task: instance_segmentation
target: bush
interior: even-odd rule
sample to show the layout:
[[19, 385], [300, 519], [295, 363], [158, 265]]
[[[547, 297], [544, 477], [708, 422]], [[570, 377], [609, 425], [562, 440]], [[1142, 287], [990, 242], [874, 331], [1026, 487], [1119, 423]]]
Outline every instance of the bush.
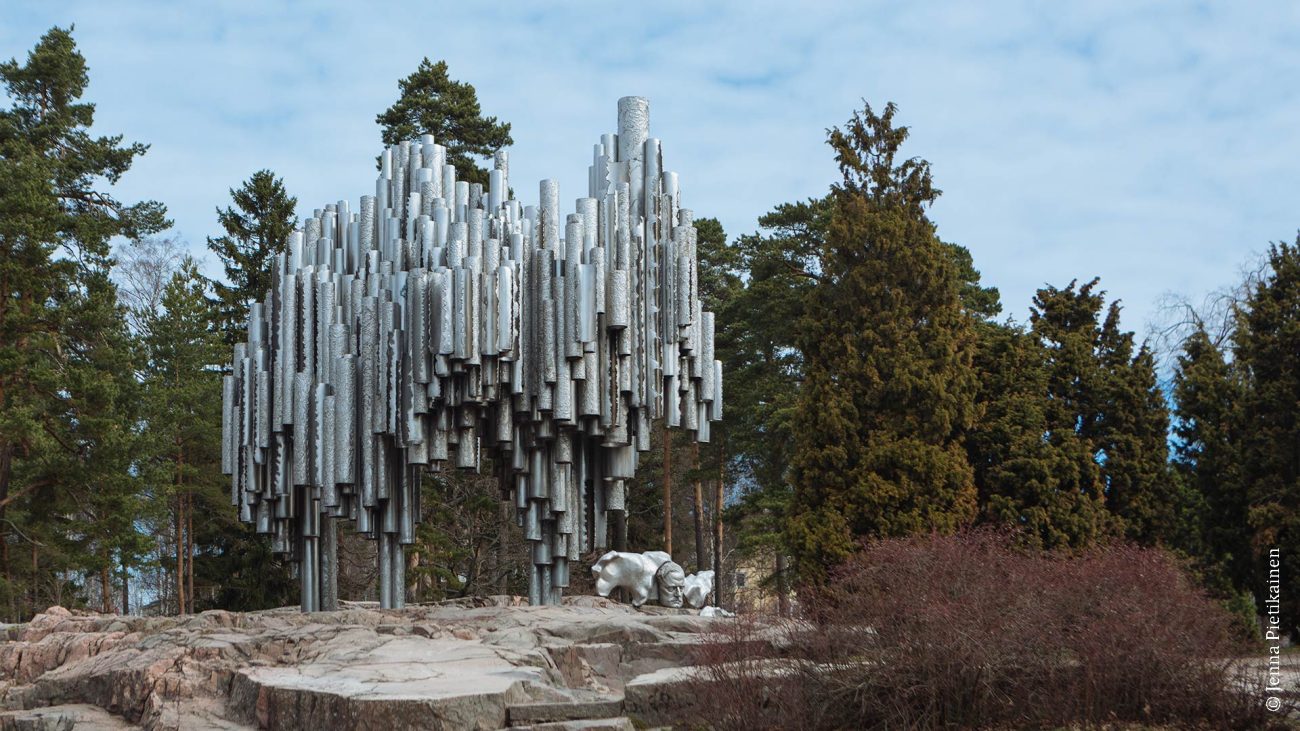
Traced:
[[1179, 565], [1164, 551], [1119, 545], [1070, 556], [1032, 552], [1018, 547], [1010, 534], [977, 531], [951, 536], [933, 536], [873, 542], [832, 573], [827, 586], [803, 592], [804, 618], [782, 625], [785, 653], [755, 651], [766, 645], [747, 642], [759, 629], [742, 622], [700, 650], [706, 670], [692, 691], [711, 699], [700, 709], [701, 720], [713, 728], [1040, 728], [1117, 723], [1168, 724], [1181, 728], [1246, 729], [1279, 726], [1283, 717], [1265, 710], [1260, 696], [1249, 692], [1236, 658], [1242, 650], [1227, 612], [1192, 585]]

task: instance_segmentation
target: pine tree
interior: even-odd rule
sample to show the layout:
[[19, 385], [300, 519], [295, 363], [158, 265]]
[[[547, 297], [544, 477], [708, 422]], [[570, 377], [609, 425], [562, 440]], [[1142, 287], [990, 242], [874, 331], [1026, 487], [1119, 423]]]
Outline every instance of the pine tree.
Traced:
[[1252, 533], [1255, 596], [1261, 601], [1268, 597], [1266, 555], [1271, 548], [1279, 550], [1282, 568], [1281, 603], [1283, 627], [1294, 634], [1300, 611], [1300, 574], [1285, 568], [1300, 566], [1300, 419], [1295, 405], [1300, 402], [1300, 370], [1296, 356], [1300, 351], [1300, 257], [1300, 235], [1295, 244], [1280, 243], [1269, 247], [1269, 272], [1254, 288], [1241, 311], [1233, 345], [1234, 361], [1248, 380], [1241, 413], [1242, 439], [1240, 461], [1249, 506], [1248, 518]]
[[[717, 314], [716, 352], [723, 362], [726, 383], [723, 428], [730, 474], [734, 483], [743, 487], [727, 510], [726, 519], [738, 551], [748, 563], [772, 562], [766, 588], [774, 590], [784, 614], [788, 609], [789, 555], [785, 534], [792, 488], [788, 467], [794, 439], [793, 412], [802, 379], [803, 357], [798, 347], [799, 327], [810, 288], [816, 283], [816, 254], [825, 238], [830, 200], [825, 198], [782, 205], [758, 219], [763, 233], [738, 237], [734, 249], [738, 256], [734, 265], [743, 285], [715, 305]], [[703, 272], [709, 255], [706, 247], [700, 249]]]
[[[86, 64], [69, 31], [54, 27], [42, 37], [25, 60], [0, 63], [0, 77], [11, 105], [0, 112], [0, 567], [4, 577], [4, 615], [15, 620], [63, 596], [66, 571], [95, 571], [110, 537], [96, 533], [93, 512], [113, 511], [115, 521], [127, 507], [111, 505], [108, 496], [130, 491], [112, 473], [117, 463], [91, 464], [92, 455], [109, 459], [130, 439], [129, 396], [115, 386], [130, 359], [120, 338], [122, 314], [107, 275], [111, 237], [138, 238], [167, 228], [163, 206], [152, 201], [125, 205], [107, 191], [148, 147], [140, 144], [123, 145], [121, 136], [91, 137], [95, 105], [79, 101], [89, 81]], [[96, 558], [88, 563], [83, 548], [92, 548]], [[26, 553], [20, 569], [15, 554], [20, 549]]]
[[930, 530], [951, 531], [971, 522], [976, 512], [975, 479], [960, 439], [975, 417], [974, 333], [972, 320], [962, 304], [960, 275], [924, 211], [940, 193], [932, 185], [928, 162], [898, 157], [908, 129], [893, 126], [894, 105], [877, 116], [869, 107], [829, 134], [844, 180], [832, 188], [832, 211], [825, 243], [818, 253], [819, 281], [811, 293], [800, 342], [805, 360], [805, 375], [796, 413], [793, 503], [789, 534], [801, 577], [817, 581], [829, 565], [849, 555], [860, 537], [894, 536]]
[[172, 571], [177, 609], [186, 612], [209, 606], [237, 609], [260, 609], [287, 603], [291, 582], [282, 564], [273, 560], [264, 540], [239, 523], [229, 504], [229, 481], [220, 473], [221, 414], [220, 373], [229, 352], [215, 326], [215, 307], [208, 297], [209, 290], [194, 261], [187, 257], [162, 290], [159, 312], [147, 319], [144, 340], [148, 357], [144, 383], [152, 455], [147, 472], [153, 503], [169, 507], [157, 515], [156, 534], [170, 536], [171, 555], [159, 557]]
[[[744, 276], [744, 289], [735, 293], [718, 311], [717, 353], [724, 362], [725, 384], [724, 425], [728, 433], [728, 444], [741, 479], [773, 494], [764, 505], [787, 504], [791, 487], [788, 471], [794, 435], [793, 411], [803, 375], [803, 356], [799, 348], [800, 325], [811, 289], [818, 280], [816, 256], [824, 241], [830, 209], [829, 198], [784, 205], [761, 217], [758, 223], [765, 233], [738, 237], [736, 247], [740, 254], [738, 269]], [[760, 527], [759, 532], [769, 537], [773, 534]]]
[[212, 282], [216, 297], [219, 328], [227, 345], [232, 346], [245, 338], [249, 303], [263, 298], [271, 283], [271, 266], [275, 256], [286, 249], [290, 235], [298, 223], [295, 211], [297, 200], [288, 194], [281, 179], [265, 169], [255, 173], [238, 188], [229, 191], [235, 205], [217, 209], [218, 220], [226, 233], [218, 238], [208, 237], [207, 246], [221, 259], [228, 283]]
[[175, 607], [182, 613], [213, 606], [231, 609], [262, 609], [287, 603], [292, 583], [282, 563], [272, 560], [266, 541], [238, 522], [236, 513], [230, 508], [229, 480], [220, 472], [221, 418], [221, 371], [229, 352], [214, 324], [217, 320], [207, 285], [193, 260], [187, 257], [163, 289], [158, 313], [146, 319], [144, 338], [148, 359], [144, 384], [152, 456], [147, 473], [152, 501], [170, 508], [158, 516], [155, 533], [171, 536], [171, 556], [161, 558], [173, 570]]
[[377, 116], [376, 121], [382, 128], [382, 141], [389, 146], [430, 134], [447, 149], [447, 163], [455, 166], [458, 180], [488, 184], [488, 174], [476, 161], [512, 144], [509, 123], [499, 123], [496, 117], [483, 117], [475, 88], [470, 84], [449, 79], [447, 64], [443, 61], [432, 63], [425, 57], [415, 72], [399, 82], [399, 99], [388, 109]]
[[174, 580], [178, 614], [193, 611], [192, 582], [193, 565], [192, 505], [196, 494], [222, 490], [219, 466], [220, 425], [219, 406], [220, 396], [218, 370], [224, 351], [218, 333], [211, 329], [212, 309], [204, 297], [205, 291], [193, 260], [186, 260], [163, 289], [160, 312], [146, 323], [145, 339], [149, 360], [144, 382], [149, 406], [149, 433], [153, 440], [153, 456], [150, 473], [154, 500], [172, 506], [157, 532], [171, 535], [175, 562]]

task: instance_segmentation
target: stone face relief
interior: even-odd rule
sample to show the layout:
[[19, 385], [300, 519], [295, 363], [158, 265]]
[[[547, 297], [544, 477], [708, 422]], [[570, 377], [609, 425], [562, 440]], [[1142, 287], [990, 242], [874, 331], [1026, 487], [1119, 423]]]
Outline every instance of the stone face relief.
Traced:
[[458, 180], [444, 148], [429, 135], [385, 149], [375, 190], [354, 210], [346, 200], [315, 210], [273, 262], [271, 289], [250, 310], [247, 341], [234, 347], [231, 375], [224, 377], [222, 462], [240, 518], [271, 538], [273, 550], [291, 559], [301, 583], [301, 607], [306, 611], [337, 608], [335, 521], [353, 521], [357, 531], [377, 540], [381, 607], [400, 607], [405, 602], [405, 545], [412, 543], [420, 516], [420, 480], [426, 471], [478, 469], [487, 455], [499, 475], [502, 499], [510, 502], [531, 546], [530, 603], [558, 604], [573, 560], [609, 546], [609, 526], [621, 517], [639, 455], [650, 448], [650, 423], [661, 418], [705, 443], [722, 409], [721, 363], [714, 358], [714, 315], [700, 308], [694, 215], [682, 206], [678, 175], [664, 170], [661, 143], [649, 136], [647, 100], [628, 96], [618, 102], [618, 133], [603, 135], [593, 150], [586, 195], [562, 218], [558, 184], [541, 180], [538, 204], [525, 206], [511, 194], [507, 153], [497, 153], [488, 188]]
[[706, 571], [687, 576], [681, 566], [671, 560], [670, 554], [660, 551], [640, 553], [610, 551], [602, 556], [591, 568], [596, 577], [596, 589], [599, 596], [608, 597], [616, 587], [628, 592], [632, 606], [639, 607], [650, 601], [666, 607], [679, 608], [688, 605], [694, 608], [704, 607], [713, 585], [713, 571]]
[[654, 582], [658, 603], [662, 606], [674, 608], [681, 608], [684, 603], [684, 589], [686, 581], [686, 577], [683, 567], [669, 560], [661, 565], [654, 577]]

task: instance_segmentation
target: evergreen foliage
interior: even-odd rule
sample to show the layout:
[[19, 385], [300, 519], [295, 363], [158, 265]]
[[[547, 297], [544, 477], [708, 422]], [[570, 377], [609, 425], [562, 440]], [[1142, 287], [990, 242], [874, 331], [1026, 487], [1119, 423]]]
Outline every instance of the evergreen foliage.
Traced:
[[[782, 597], [788, 556], [805, 581], [816, 582], [867, 539], [955, 530], [974, 521], [1013, 527], [1022, 545], [1077, 551], [1116, 538], [1174, 549], [1189, 559], [1209, 592], [1249, 616], [1267, 596], [1266, 551], [1279, 548], [1283, 566], [1300, 565], [1300, 242], [1270, 247], [1267, 271], [1240, 288], [1230, 346], [1200, 326], [1180, 346], [1170, 403], [1157, 378], [1155, 353], [1120, 325], [1120, 309], [1093, 280], [1037, 290], [1028, 324], [1000, 320], [1000, 293], [983, 285], [970, 251], [939, 239], [926, 211], [938, 196], [928, 162], [901, 154], [907, 135], [890, 104], [879, 115], [868, 106], [828, 137], [843, 176], [824, 197], [779, 205], [760, 219], [758, 232], [729, 241], [716, 219], [697, 218], [700, 290], [706, 307], [717, 313], [717, 352], [726, 373], [726, 409], [709, 445], [674, 442], [673, 483], [722, 481], [733, 544], [749, 560], [771, 560]], [[293, 602], [295, 585], [264, 539], [236, 520], [220, 465], [220, 378], [231, 344], [243, 338], [249, 306], [270, 287], [270, 266], [296, 224], [295, 200], [272, 172], [260, 170], [231, 192], [231, 204], [216, 211], [225, 233], [206, 242], [224, 266], [225, 282], [206, 281], [192, 260], [174, 261], [180, 244], [155, 240], [144, 261], [119, 267], [109, 252], [112, 239], [144, 240], [169, 226], [158, 202], [120, 203], [109, 191], [147, 146], [90, 133], [95, 106], [81, 100], [88, 83], [86, 64], [68, 30], [54, 28], [20, 61], [0, 63], [7, 103], [0, 120], [0, 616], [17, 622], [53, 603], [119, 611], [155, 598], [161, 611], [264, 608]], [[518, 589], [521, 541], [489, 478], [452, 472], [425, 479], [425, 521], [408, 561], [414, 596], [427, 599]], [[479, 161], [510, 143], [509, 125], [482, 115], [473, 86], [449, 79], [446, 64], [425, 59], [378, 121], [388, 144], [432, 133], [464, 181], [487, 182]], [[625, 529], [633, 551], [653, 547], [663, 528], [663, 431], [656, 425], [655, 450], [642, 461]], [[703, 521], [722, 507], [679, 488], [672, 501], [676, 536], [689, 536], [692, 512], [698, 515], [695, 566], [707, 568]], [[1284, 570], [1283, 611], [1288, 629], [1300, 618], [1300, 583]], [[689, 540], [678, 540], [679, 558], [690, 558]]]
[[983, 413], [967, 437], [968, 453], [980, 492], [981, 520], [1018, 529], [1025, 544], [1043, 548], [1091, 546], [1101, 535], [1107, 522], [1098, 484], [1100, 471], [1086, 445], [1072, 429], [1052, 429], [1049, 424], [1047, 352], [1033, 336], [1017, 326], [987, 323], [980, 325], [981, 343], [974, 363], [979, 374], [978, 400]]
[[246, 337], [250, 302], [262, 300], [271, 284], [271, 266], [275, 256], [286, 249], [290, 235], [297, 225], [296, 198], [288, 194], [281, 179], [265, 168], [255, 173], [238, 188], [229, 190], [234, 205], [216, 209], [218, 221], [226, 233], [216, 238], [208, 237], [207, 246], [222, 262], [228, 283], [214, 281], [219, 329], [227, 346], [232, 346]]
[[213, 607], [242, 610], [267, 608], [291, 603], [293, 585], [283, 564], [272, 557], [265, 540], [240, 524], [230, 505], [229, 479], [221, 473], [221, 371], [230, 355], [217, 327], [219, 305], [209, 297], [209, 287], [193, 260], [186, 258], [162, 291], [160, 312], [147, 320], [143, 339], [148, 357], [144, 379], [151, 451], [144, 474], [148, 476], [149, 498], [157, 505], [169, 505], [172, 509], [158, 517], [157, 533], [171, 533], [174, 551], [180, 550], [176, 574], [186, 583], [180, 604], [188, 612]]
[[1295, 244], [1278, 243], [1268, 249], [1269, 271], [1248, 297], [1240, 316], [1233, 343], [1234, 365], [1240, 369], [1248, 383], [1241, 406], [1239, 459], [1248, 502], [1248, 521], [1255, 569], [1252, 583], [1258, 603], [1269, 597], [1267, 556], [1270, 549], [1278, 549], [1283, 570], [1280, 596], [1284, 629], [1294, 632], [1300, 612], [1300, 582], [1295, 571], [1284, 568], [1300, 566], [1300, 414], [1295, 407], [1300, 401], [1300, 313], [1300, 236]]
[[1221, 598], [1233, 599], [1252, 587], [1252, 561], [1247, 513], [1249, 505], [1243, 477], [1240, 450], [1243, 423], [1241, 412], [1246, 386], [1236, 365], [1229, 363], [1204, 329], [1198, 327], [1186, 340], [1177, 361], [1174, 383], [1173, 465], [1195, 508], [1196, 525], [1195, 541], [1186, 546], [1208, 589]]
[[498, 122], [497, 117], [483, 117], [475, 88], [470, 84], [450, 79], [445, 61], [432, 62], [426, 57], [412, 74], [399, 82], [399, 98], [391, 107], [377, 116], [376, 121], [382, 128], [382, 141], [388, 146], [429, 134], [447, 149], [447, 163], [455, 166], [457, 179], [487, 185], [489, 176], [476, 160], [488, 157], [497, 151], [512, 144], [509, 123]]
[[[716, 303], [718, 329], [716, 335], [718, 357], [724, 361], [725, 405], [722, 428], [725, 432], [728, 470], [738, 493], [726, 510], [735, 546], [748, 564], [772, 566], [768, 585], [783, 601], [789, 583], [785, 531], [792, 489], [788, 467], [794, 438], [793, 415], [803, 371], [803, 358], [797, 344], [805, 300], [817, 280], [815, 255], [824, 239], [829, 208], [828, 199], [823, 198], [779, 206], [758, 220], [762, 232], [738, 237], [730, 255], [739, 283], [729, 289], [729, 297]], [[702, 264], [715, 258], [703, 244], [699, 249]]]
[[[1157, 383], [1153, 356], [1144, 345], [1134, 352], [1133, 333], [1120, 330], [1120, 306], [1115, 302], [1105, 306], [1105, 293], [1097, 289], [1098, 279], [1081, 285], [1073, 281], [1065, 288], [1045, 287], [1037, 292], [1031, 314], [1032, 331], [1045, 348], [1047, 380], [1047, 423], [1050, 442], [1060, 447], [1069, 462], [1077, 466], [1078, 481], [1070, 491], [1077, 496], [1077, 523], [1090, 539], [1109, 534], [1122, 535], [1147, 545], [1160, 544], [1174, 546], [1186, 540], [1189, 517], [1185, 509], [1187, 498], [1168, 463], [1168, 413], [1164, 395]], [[1097, 511], [1104, 504], [1106, 515]]]
[[961, 300], [962, 281], [952, 257], [946, 252], [925, 212], [940, 192], [933, 186], [928, 162], [898, 156], [908, 129], [893, 126], [894, 105], [878, 115], [868, 106], [829, 136], [844, 179], [832, 188], [830, 221], [825, 240], [817, 254], [818, 283], [809, 296], [800, 343], [806, 366], [795, 417], [794, 492], [789, 537], [801, 577], [816, 580], [831, 565], [850, 555], [858, 538], [904, 535], [921, 531], [951, 532], [973, 520], [977, 511], [974, 475], [962, 444], [962, 435], [975, 419], [974, 325]]
[[132, 564], [138, 545], [128, 531], [135, 506], [127, 464], [135, 448], [136, 429], [131, 350], [115, 287], [107, 275], [112, 264], [109, 245], [113, 237], [139, 238], [167, 227], [162, 205], [151, 201], [130, 204], [117, 201], [109, 191], [147, 146], [122, 143], [122, 136], [91, 136], [95, 105], [80, 100], [88, 84], [87, 66], [68, 29], [53, 28], [40, 39], [23, 64], [14, 59], [0, 64], [0, 75], [10, 106], [0, 111], [0, 571], [4, 571], [0, 613], [14, 621], [68, 597], [80, 580], [103, 581], [110, 565]]

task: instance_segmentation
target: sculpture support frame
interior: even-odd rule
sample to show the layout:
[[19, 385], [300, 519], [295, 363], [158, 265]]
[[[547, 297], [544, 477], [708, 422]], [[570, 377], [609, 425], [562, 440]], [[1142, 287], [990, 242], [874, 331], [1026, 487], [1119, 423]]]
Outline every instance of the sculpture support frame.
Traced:
[[608, 548], [608, 526], [620, 524], [639, 454], [650, 448], [650, 423], [661, 418], [703, 442], [722, 413], [721, 363], [713, 358], [713, 316], [700, 308], [694, 216], [681, 206], [678, 176], [664, 171], [661, 143], [648, 135], [649, 105], [642, 97], [624, 97], [618, 104], [618, 134], [601, 136], [589, 169], [588, 194], [561, 220], [558, 184], [541, 180], [538, 206], [524, 206], [512, 196], [507, 153], [497, 153], [487, 190], [458, 180], [444, 148], [428, 135], [384, 150], [374, 196], [363, 196], [355, 214], [344, 200], [313, 212], [274, 261], [271, 290], [250, 308], [248, 340], [235, 346], [231, 371], [223, 380], [223, 470], [232, 476], [231, 503], [296, 567], [304, 612], [337, 608], [337, 521], [346, 520], [377, 541], [380, 605], [402, 607], [406, 590], [404, 546], [413, 542], [420, 512], [420, 484], [425, 471], [478, 468], [489, 458], [531, 549], [529, 599], [532, 604], [558, 604], [579, 554]]

